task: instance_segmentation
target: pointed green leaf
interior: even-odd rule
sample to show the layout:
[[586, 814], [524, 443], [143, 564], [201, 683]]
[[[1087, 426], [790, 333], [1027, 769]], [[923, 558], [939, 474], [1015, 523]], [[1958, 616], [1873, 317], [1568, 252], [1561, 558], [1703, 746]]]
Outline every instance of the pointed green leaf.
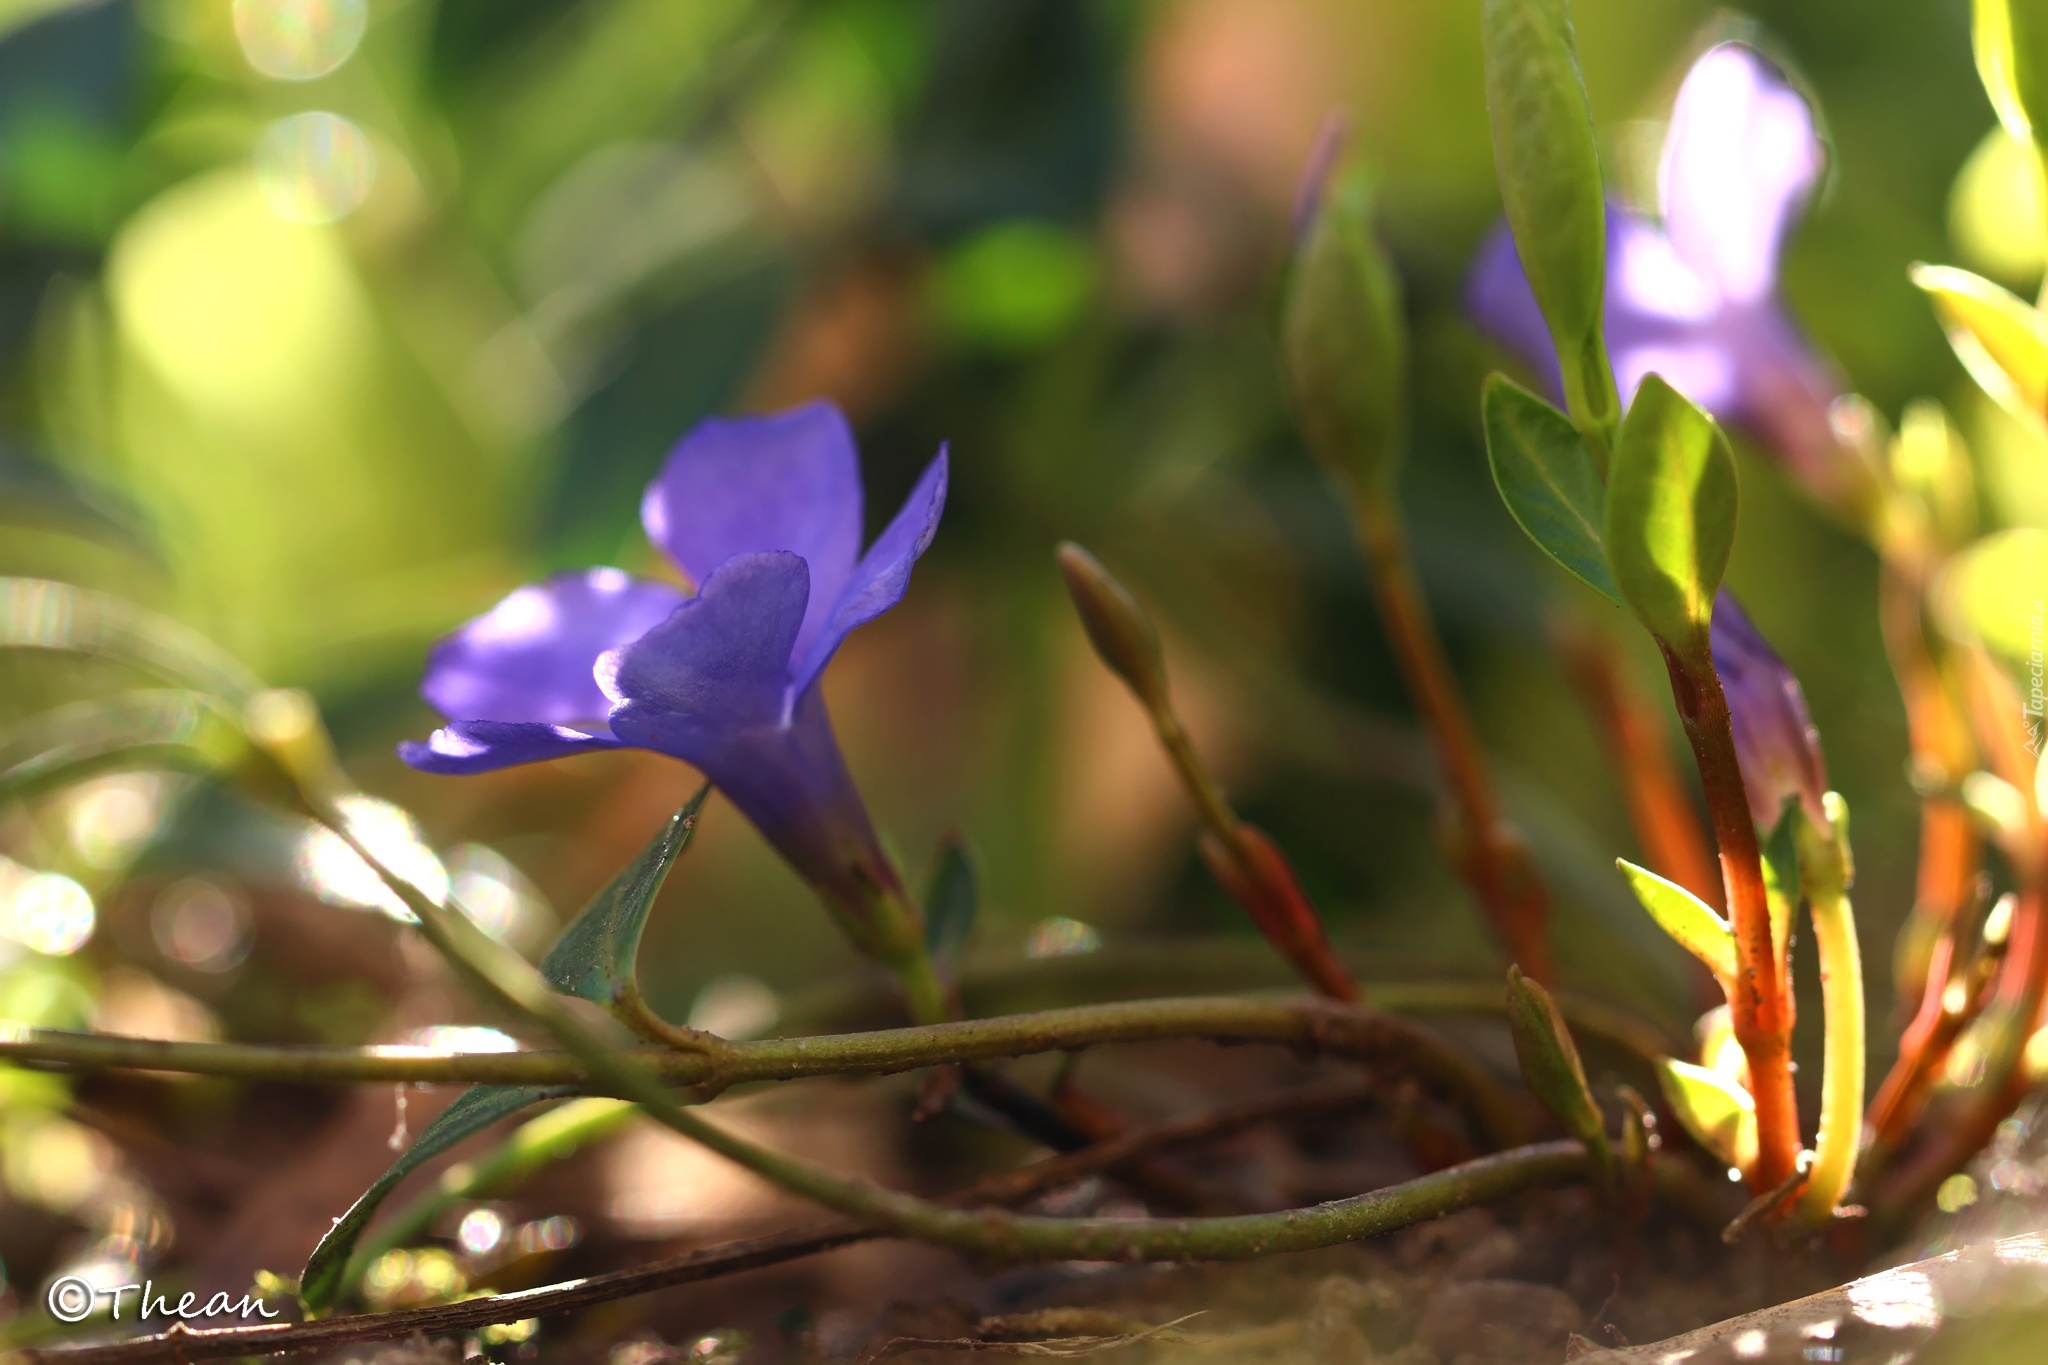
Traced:
[[1729, 1167], [1746, 1172], [1754, 1162], [1759, 1149], [1753, 1099], [1744, 1088], [1711, 1069], [1665, 1057], [1659, 1068], [1660, 1081], [1667, 1103], [1694, 1139]]
[[1547, 991], [1511, 965], [1507, 974], [1507, 1016], [1518, 1060], [1532, 1093], [1586, 1149], [1608, 1189], [1614, 1187], [1614, 1160], [1603, 1116], [1587, 1082], [1581, 1059], [1564, 1018]]
[[1801, 874], [1798, 844], [1798, 827], [1803, 821], [1803, 807], [1798, 796], [1789, 794], [1782, 804], [1778, 821], [1764, 839], [1760, 850], [1767, 905], [1772, 927], [1774, 950], [1780, 963], [1785, 961], [1797, 908], [1801, 898]]
[[1340, 167], [1306, 228], [1287, 282], [1281, 324], [1281, 349], [1297, 418], [1313, 454], [1357, 490], [1384, 491], [1397, 470], [1407, 368], [1407, 344], [1398, 280], [1375, 234], [1370, 176], [1360, 166]]
[[1484, 0], [1481, 11], [1486, 93], [1499, 184], [1520, 259], [1559, 355], [1571, 414], [1582, 429], [1610, 430], [1620, 410], [1602, 336], [1606, 251], [1606, 207], [1594, 130], [1566, 0]]
[[649, 910], [675, 860], [687, 846], [711, 786], [706, 783], [663, 828], [637, 858], [610, 882], [561, 936], [540, 963], [540, 974], [558, 992], [609, 1006], [620, 1000], [633, 983], [635, 959]]
[[1705, 665], [1713, 600], [1726, 570], [1735, 531], [1737, 494], [1733, 459], [1725, 436], [1707, 414], [1654, 373], [1644, 379], [1620, 428], [1608, 485], [1604, 538], [1610, 567], [1623, 599], [1648, 630], [1683, 659]]
[[2048, 0], [1974, 0], [1973, 42], [1979, 74], [2003, 125], [2014, 139], [2048, 147]]
[[1928, 295], [1959, 359], [1983, 391], [2011, 410], [2036, 416], [2048, 415], [2048, 321], [2039, 310], [1988, 280], [1953, 267], [1918, 265], [1911, 272], [1913, 282]]
[[1621, 594], [1613, 579], [1602, 542], [1607, 494], [1591, 452], [1570, 420], [1541, 399], [1497, 373], [1486, 380], [1483, 413], [1488, 455], [1495, 483], [1512, 516], [1532, 540], [1566, 570], [1620, 606]]
[[1617, 859], [1617, 865], [1627, 879], [1637, 898], [1661, 928], [1708, 967], [1722, 981], [1734, 980], [1736, 972], [1736, 947], [1731, 926], [1712, 909], [1685, 888], [1625, 860]]
[[978, 872], [962, 838], [951, 836], [944, 843], [924, 901], [927, 949], [935, 960], [948, 968], [957, 961], [977, 921], [980, 895]]
[[422, 1164], [509, 1115], [538, 1102], [575, 1093], [575, 1087], [479, 1086], [466, 1090], [425, 1128], [412, 1145], [365, 1191], [316, 1246], [301, 1275], [300, 1297], [309, 1311], [318, 1312], [331, 1306], [344, 1288], [348, 1263], [353, 1249], [383, 1201], [401, 1180]]

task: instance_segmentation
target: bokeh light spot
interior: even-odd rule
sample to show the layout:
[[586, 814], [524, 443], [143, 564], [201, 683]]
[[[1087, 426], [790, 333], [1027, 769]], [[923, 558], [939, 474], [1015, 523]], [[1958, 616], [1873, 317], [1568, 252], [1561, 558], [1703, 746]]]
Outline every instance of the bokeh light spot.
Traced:
[[302, 81], [318, 78], [338, 68], [357, 50], [367, 26], [367, 0], [234, 0], [233, 17], [236, 35], [246, 59], [257, 72], [277, 80]]
[[251, 939], [251, 919], [239, 896], [206, 879], [192, 878], [179, 881], [162, 891], [152, 907], [150, 921], [152, 936], [163, 956], [182, 965], [207, 973], [221, 973], [234, 969], [248, 956]]
[[287, 221], [309, 224], [333, 223], [358, 209], [368, 197], [376, 176], [376, 157], [366, 134], [349, 120], [328, 111], [309, 111], [278, 120], [265, 131], [256, 148], [255, 164], [264, 195], [273, 212]]
[[0, 906], [0, 932], [31, 950], [51, 956], [64, 956], [75, 952], [87, 942], [95, 927], [96, 913], [91, 894], [75, 880], [58, 873], [39, 873], [18, 881], [4, 906]]

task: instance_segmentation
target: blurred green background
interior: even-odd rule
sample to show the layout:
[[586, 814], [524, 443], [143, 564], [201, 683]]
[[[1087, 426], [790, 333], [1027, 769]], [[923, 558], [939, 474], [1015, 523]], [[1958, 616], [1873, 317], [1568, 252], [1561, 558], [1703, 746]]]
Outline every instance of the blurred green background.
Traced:
[[[364, 784], [407, 808], [536, 945], [657, 828], [695, 780], [679, 764], [628, 753], [462, 781], [409, 774], [390, 751], [434, 722], [413, 691], [429, 643], [521, 582], [572, 564], [655, 569], [637, 527], [638, 492], [677, 436], [705, 415], [833, 397], [859, 427], [876, 525], [942, 440], [953, 449], [953, 501], [905, 604], [847, 647], [828, 686], [853, 769], [914, 876], [949, 830], [967, 834], [985, 865], [984, 959], [1016, 959], [1050, 916], [1093, 925], [1128, 990], [1188, 968], [1170, 945], [1219, 935], [1263, 951], [1192, 857], [1193, 827], [1134, 705], [1088, 656], [1049, 561], [1058, 539], [1085, 541], [1158, 609], [1192, 723], [1252, 818], [1279, 836], [1348, 949], [1496, 971], [1473, 906], [1436, 851], [1433, 775], [1367, 596], [1347, 522], [1287, 418], [1271, 337], [1297, 170], [1325, 113], [1341, 107], [1384, 174], [1385, 222], [1415, 337], [1410, 456], [1402, 487], [1429, 595], [1518, 820], [1554, 883], [1567, 979], [1686, 1026], [1690, 980], [1611, 871], [1634, 847], [1618, 790], [1549, 641], [1558, 620], [1620, 621], [1528, 546], [1494, 496], [1477, 430], [1477, 382], [1497, 361], [1457, 311], [1466, 257], [1496, 214], [1474, 3], [1321, 0], [11, 0], [0, 23], [0, 572], [58, 578], [151, 603], [218, 641], [271, 681], [313, 689]], [[1958, 172], [1994, 124], [1970, 63], [1967, 0], [1768, 0], [1739, 18], [1682, 0], [1576, 0], [1582, 55], [1618, 190], [1640, 185], [1646, 135], [1704, 37], [1752, 29], [1817, 95], [1833, 148], [1832, 176], [1790, 249], [1785, 285], [1795, 312], [1883, 411], [1923, 394], [1948, 401], [1972, 437], [1991, 524], [2048, 524], [2048, 458], [1975, 399], [1905, 268], [1950, 259], [2025, 286], [2040, 262], [1951, 205]], [[360, 1041], [391, 1036], [390, 998], [329, 948], [362, 924], [306, 896], [349, 902], [302, 839], [189, 777], [127, 775], [11, 803], [0, 815], [9, 877], [59, 872], [96, 899], [47, 952], [0, 965], [0, 1015], [62, 1025], [114, 1018], [205, 1036]], [[1874, 558], [1761, 458], [1745, 458], [1734, 585], [1805, 683], [1837, 784], [1853, 804], [1874, 1017], [1885, 1018], [1889, 935], [1911, 901], [1916, 804], [1904, 780], [1904, 718], [1877, 636]], [[718, 808], [658, 908], [642, 970], [651, 998], [669, 1011], [823, 988], [859, 970], [805, 894], [730, 809]], [[132, 680], [100, 663], [0, 660], [0, 719], [15, 726]], [[1663, 695], [1654, 659], [1634, 653], [1645, 695]], [[1248, 965], [1208, 984], [1277, 982]]]

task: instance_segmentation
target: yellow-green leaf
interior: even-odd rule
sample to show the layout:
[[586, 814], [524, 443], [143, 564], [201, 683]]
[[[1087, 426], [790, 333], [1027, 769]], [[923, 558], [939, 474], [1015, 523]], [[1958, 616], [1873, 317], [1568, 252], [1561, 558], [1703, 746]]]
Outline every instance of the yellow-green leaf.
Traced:
[[1617, 865], [1627, 879], [1636, 897], [1662, 929], [1709, 968], [1721, 981], [1733, 980], [1736, 970], [1736, 950], [1732, 927], [1710, 907], [1681, 886], [1625, 860], [1617, 859]]
[[1726, 1165], [1746, 1172], [1757, 1158], [1758, 1140], [1753, 1098], [1744, 1088], [1711, 1069], [1670, 1058], [1660, 1060], [1659, 1079], [1668, 1104], [1691, 1135]]
[[1953, 267], [1918, 265], [1911, 271], [1913, 282], [1927, 293], [1957, 355], [1976, 382], [1997, 401], [2015, 411], [2040, 416], [2048, 412], [2048, 322], [2038, 310], [2001, 287], [1974, 274]]
[[2048, 140], [2048, 4], [2041, 0], [1974, 0], [1973, 38], [1979, 74], [2002, 123], [2015, 139]]
[[2026, 667], [2039, 659], [2044, 637], [2044, 603], [2048, 603], [2048, 530], [2023, 526], [1982, 538], [1951, 561], [1938, 582], [1935, 595], [1937, 615], [1944, 630], [1957, 638], [1978, 643]]
[[1732, 550], [1737, 508], [1737, 488], [1732, 455], [1725, 437], [1710, 416], [1654, 373], [1643, 380], [1619, 432], [1608, 483], [1604, 538], [1609, 565], [1624, 600], [1644, 626], [1680, 656], [1705, 663], [1713, 602]]

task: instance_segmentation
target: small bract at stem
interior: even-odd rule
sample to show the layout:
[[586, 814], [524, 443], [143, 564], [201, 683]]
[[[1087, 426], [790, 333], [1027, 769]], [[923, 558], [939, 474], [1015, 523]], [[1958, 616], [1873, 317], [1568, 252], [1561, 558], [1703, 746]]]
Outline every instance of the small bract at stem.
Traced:
[[1822, 1097], [1813, 1163], [1796, 1211], [1800, 1220], [1815, 1227], [1830, 1219], [1843, 1201], [1856, 1170], [1863, 1130], [1867, 1039], [1861, 961], [1853, 909], [1847, 892], [1851, 879], [1846, 805], [1838, 794], [1830, 791], [1824, 798], [1829, 824], [1824, 830], [1801, 818], [1799, 845], [1802, 880], [1812, 920], [1820, 968], [1825, 1019]]

